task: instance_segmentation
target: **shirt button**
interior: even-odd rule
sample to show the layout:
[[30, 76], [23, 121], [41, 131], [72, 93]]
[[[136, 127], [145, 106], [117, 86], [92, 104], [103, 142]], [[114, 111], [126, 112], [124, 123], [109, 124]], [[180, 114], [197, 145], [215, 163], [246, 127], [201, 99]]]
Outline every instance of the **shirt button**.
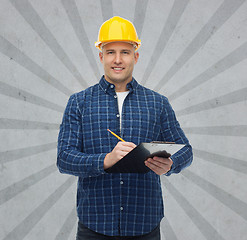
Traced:
[[120, 115], [119, 114], [116, 115], [119, 119]]
[[117, 95], [114, 95], [114, 98], [117, 98]]
[[123, 211], [123, 207], [120, 207], [120, 210]]
[[124, 182], [122, 181], [120, 181], [121, 186]]

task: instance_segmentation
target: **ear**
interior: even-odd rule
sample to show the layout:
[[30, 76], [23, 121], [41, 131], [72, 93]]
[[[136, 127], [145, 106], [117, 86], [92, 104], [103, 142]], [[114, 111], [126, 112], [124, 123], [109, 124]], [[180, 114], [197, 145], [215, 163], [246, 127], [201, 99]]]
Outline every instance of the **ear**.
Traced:
[[139, 53], [137, 52], [133, 53], [135, 54], [134, 58], [135, 56], [135, 65], [138, 61], [139, 57]]
[[99, 57], [102, 64], [103, 62], [103, 53], [101, 52], [99, 52]]

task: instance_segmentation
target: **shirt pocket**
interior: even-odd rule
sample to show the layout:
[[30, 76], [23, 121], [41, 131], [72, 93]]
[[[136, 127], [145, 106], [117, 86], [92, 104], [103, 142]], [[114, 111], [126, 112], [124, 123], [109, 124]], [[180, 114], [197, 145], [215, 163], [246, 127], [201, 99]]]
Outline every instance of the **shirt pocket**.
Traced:
[[160, 123], [160, 118], [155, 109], [151, 107], [147, 108], [142, 107], [144, 108], [137, 108], [132, 111], [126, 119], [129, 123], [127, 121], [126, 125], [131, 128], [131, 136], [139, 138], [139, 140], [143, 142], [144, 141], [149, 142], [157, 139], [160, 133], [160, 128], [161, 130]]

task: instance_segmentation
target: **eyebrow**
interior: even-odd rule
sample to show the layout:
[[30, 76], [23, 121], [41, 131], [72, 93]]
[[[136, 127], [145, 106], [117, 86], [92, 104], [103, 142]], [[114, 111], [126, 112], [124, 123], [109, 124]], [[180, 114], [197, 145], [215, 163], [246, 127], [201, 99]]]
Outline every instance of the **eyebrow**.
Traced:
[[[131, 50], [129, 49], [122, 49], [119, 51], [126, 51], [131, 52]], [[107, 49], [106, 52], [111, 51], [117, 51], [114, 49]]]

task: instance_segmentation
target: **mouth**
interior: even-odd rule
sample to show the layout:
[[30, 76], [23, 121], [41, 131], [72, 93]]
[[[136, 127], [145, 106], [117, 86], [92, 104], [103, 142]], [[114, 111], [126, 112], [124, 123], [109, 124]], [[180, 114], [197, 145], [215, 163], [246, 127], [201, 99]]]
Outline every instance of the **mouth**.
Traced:
[[116, 72], [120, 72], [125, 69], [122, 67], [112, 67], [112, 69]]

